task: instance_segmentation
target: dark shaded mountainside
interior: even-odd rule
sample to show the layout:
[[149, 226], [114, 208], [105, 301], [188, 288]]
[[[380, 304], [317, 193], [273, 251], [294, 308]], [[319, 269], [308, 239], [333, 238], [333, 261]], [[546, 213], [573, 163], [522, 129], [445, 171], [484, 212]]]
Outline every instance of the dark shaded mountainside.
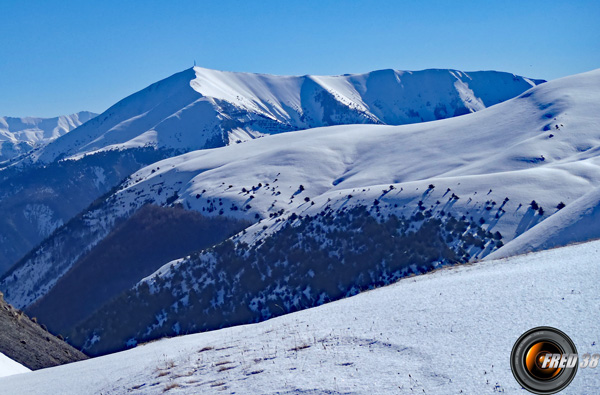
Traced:
[[87, 156], [77, 161], [68, 161], [54, 162], [48, 165], [23, 168], [12, 168], [0, 169], [0, 275], [4, 273], [29, 251], [44, 239], [87, 207], [96, 199], [109, 191], [136, 170], [163, 158], [169, 157], [173, 151], [142, 149], [104, 152]]
[[491, 252], [502, 245], [501, 234], [488, 232], [472, 219], [454, 217], [449, 213], [435, 214], [421, 206], [412, 217], [381, 214], [378, 202], [369, 208], [362, 206], [337, 211], [328, 209], [315, 216], [292, 216], [281, 230], [254, 246], [229, 240], [162, 268], [156, 276], [145, 280], [96, 311], [69, 334], [69, 341], [94, 356], [117, 351], [138, 343], [163, 337], [216, 329], [229, 326], [255, 322], [356, 294], [361, 291], [389, 284], [409, 275], [424, 273], [444, 265], [468, 262], [472, 255], [481, 251]]
[[140, 279], [153, 273], [165, 263], [218, 243], [248, 226], [248, 222], [222, 217], [206, 217], [197, 212], [185, 210], [180, 207], [161, 207], [147, 204], [128, 219], [117, 225], [113, 231], [89, 252], [80, 259], [73, 266], [44, 297], [25, 310], [30, 314], [37, 317], [54, 333], [67, 333], [73, 326], [122, 292], [134, 286]]
[[35, 370], [87, 359], [88, 357], [65, 342], [47, 331], [43, 325], [38, 324], [36, 318], [30, 318], [20, 310], [15, 309], [4, 301], [2, 293], [0, 291], [0, 352], [30, 369]]

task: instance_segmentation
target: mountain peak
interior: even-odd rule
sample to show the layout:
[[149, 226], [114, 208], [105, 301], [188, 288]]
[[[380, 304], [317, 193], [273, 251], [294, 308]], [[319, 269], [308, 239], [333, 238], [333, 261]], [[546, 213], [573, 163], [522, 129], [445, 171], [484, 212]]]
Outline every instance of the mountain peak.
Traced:
[[28, 161], [48, 163], [59, 157], [75, 159], [85, 154], [108, 150], [144, 147], [148, 146], [185, 151], [228, 145], [253, 139], [266, 135], [317, 127], [344, 124], [379, 124], [398, 125], [438, 120], [477, 111], [519, 95], [541, 81], [498, 72], [467, 72], [438, 69], [407, 72], [389, 69], [375, 71], [367, 73], [332, 76], [289, 76], [221, 71], [195, 66], [149, 86], [122, 100], [97, 117], [95, 122], [85, 125], [30, 156]]

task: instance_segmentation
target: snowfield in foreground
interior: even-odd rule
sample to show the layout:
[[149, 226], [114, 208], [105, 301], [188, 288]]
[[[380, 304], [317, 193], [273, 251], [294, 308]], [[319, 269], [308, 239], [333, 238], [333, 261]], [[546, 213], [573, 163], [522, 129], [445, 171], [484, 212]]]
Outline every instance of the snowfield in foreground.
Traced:
[[[395, 284], [343, 300], [260, 323], [154, 342], [131, 350], [86, 361], [0, 379], [0, 394], [89, 394], [236, 393], [241, 394], [358, 393], [380, 394], [395, 393], [458, 394], [528, 393], [515, 382], [508, 361], [513, 344], [526, 330], [543, 325], [554, 326], [566, 332], [574, 341], [580, 353], [600, 353], [599, 317], [600, 297], [598, 252], [600, 241], [587, 243], [510, 258], [448, 268], [425, 275], [403, 279]], [[572, 383], [562, 394], [593, 394], [600, 388], [600, 369], [580, 369]]]
[[2, 353], [0, 353], [0, 377], [4, 377], [21, 373], [25, 373], [31, 370], [11, 359]]

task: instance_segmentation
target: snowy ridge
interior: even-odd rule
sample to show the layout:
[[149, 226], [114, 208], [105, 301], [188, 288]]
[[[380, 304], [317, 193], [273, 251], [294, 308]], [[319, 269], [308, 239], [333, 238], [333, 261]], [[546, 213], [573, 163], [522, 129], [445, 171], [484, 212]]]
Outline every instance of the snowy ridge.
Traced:
[[96, 116], [97, 114], [85, 111], [74, 114], [50, 118], [44, 118], [26, 117], [22, 118], [10, 117], [0, 117], [0, 162], [24, 153], [35, 147], [49, 142], [71, 131]]
[[78, 158], [83, 155], [104, 150], [151, 146], [186, 151], [221, 146], [256, 138], [265, 135], [316, 127], [343, 124], [406, 124], [446, 118], [473, 112], [509, 99], [544, 81], [525, 78], [513, 74], [489, 71], [467, 73], [454, 70], [428, 70], [413, 72], [384, 70], [363, 74], [336, 76], [306, 76], [298, 77], [226, 72], [194, 67], [158, 82], [114, 105], [92, 122], [25, 158], [21, 163], [38, 162], [47, 163], [62, 158]]
[[[580, 353], [597, 353], [600, 341], [595, 325], [600, 297], [597, 280], [600, 272], [597, 260], [600, 241], [515, 257], [440, 270], [430, 274], [404, 279], [395, 284], [339, 301], [256, 324], [157, 341], [131, 350], [85, 361], [0, 379], [1, 393], [62, 394], [98, 393], [220, 393], [224, 392], [279, 394], [310, 393], [327, 393], [386, 394], [395, 392], [437, 394], [455, 394], [519, 393], [524, 392], [512, 376], [508, 360], [514, 343], [522, 333], [534, 327], [545, 325], [557, 327], [571, 337]], [[594, 394], [600, 384], [600, 372], [596, 369], [580, 369], [565, 394]], [[441, 355], [450, 357], [451, 363], [436, 363]], [[548, 288], [538, 284], [554, 284]]]

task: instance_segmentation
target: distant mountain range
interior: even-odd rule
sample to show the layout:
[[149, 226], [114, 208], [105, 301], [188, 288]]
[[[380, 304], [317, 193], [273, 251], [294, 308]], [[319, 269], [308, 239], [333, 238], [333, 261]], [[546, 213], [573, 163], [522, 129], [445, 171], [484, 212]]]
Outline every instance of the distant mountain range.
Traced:
[[26, 153], [35, 147], [43, 145], [71, 131], [96, 116], [97, 114], [86, 111], [82, 111], [75, 114], [68, 115], [51, 118], [44, 118], [26, 117], [22, 118], [10, 117], [0, 117], [0, 163]]

